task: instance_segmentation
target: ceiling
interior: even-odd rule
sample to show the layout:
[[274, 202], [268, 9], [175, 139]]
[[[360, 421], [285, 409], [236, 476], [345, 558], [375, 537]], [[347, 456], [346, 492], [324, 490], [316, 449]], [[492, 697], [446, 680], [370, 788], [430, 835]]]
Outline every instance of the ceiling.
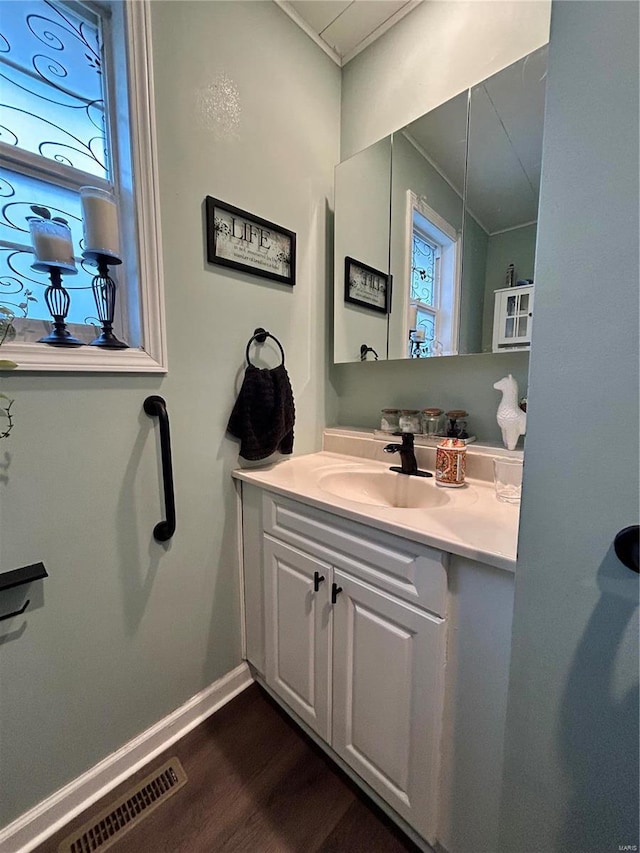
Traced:
[[274, 0], [282, 9], [340, 65], [343, 65], [374, 41], [415, 7], [422, 0]]
[[403, 131], [459, 195], [463, 195], [466, 159], [466, 208], [488, 234], [496, 234], [536, 221], [540, 183], [547, 59], [548, 47], [544, 46], [472, 88], [469, 121], [468, 160], [466, 148], [466, 123], [467, 95], [466, 91], [411, 123]]

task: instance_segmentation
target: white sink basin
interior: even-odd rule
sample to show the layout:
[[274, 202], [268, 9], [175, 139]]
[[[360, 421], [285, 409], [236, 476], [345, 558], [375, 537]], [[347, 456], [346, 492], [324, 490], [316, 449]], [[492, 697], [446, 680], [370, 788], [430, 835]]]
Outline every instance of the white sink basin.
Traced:
[[492, 481], [470, 479], [463, 488], [449, 489], [437, 486], [433, 478], [422, 479], [389, 471], [388, 460], [378, 461], [379, 448], [372, 439], [369, 457], [357, 457], [325, 451], [294, 457], [261, 468], [241, 469], [233, 473], [237, 479], [292, 500], [297, 500], [323, 511], [442, 550], [510, 571], [515, 570], [519, 511], [517, 506], [497, 501]]
[[318, 479], [318, 485], [323, 491], [341, 498], [372, 506], [403, 508], [433, 508], [446, 505], [450, 499], [450, 495], [440, 487], [436, 486], [435, 479], [410, 476], [388, 471], [342, 471], [321, 475]]

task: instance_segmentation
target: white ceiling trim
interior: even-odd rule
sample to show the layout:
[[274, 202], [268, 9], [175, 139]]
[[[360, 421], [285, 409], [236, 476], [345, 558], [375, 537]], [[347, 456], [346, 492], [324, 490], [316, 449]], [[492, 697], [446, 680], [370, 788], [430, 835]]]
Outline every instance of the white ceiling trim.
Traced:
[[420, 4], [423, 0], [410, 0], [400, 9], [382, 23], [351, 50], [341, 57], [308, 23], [287, 0], [272, 0], [276, 5], [310, 37], [340, 68], [365, 49]]
[[343, 66], [365, 49], [420, 4], [423, 0], [410, 0], [405, 5], [381, 24], [369, 35], [343, 56], [340, 63]]
[[339, 54], [330, 47], [310, 26], [305, 20], [290, 4], [287, 0], [273, 0], [274, 3], [316, 43], [337, 65], [341, 67], [343, 63], [342, 59]]
[[491, 232], [488, 232], [489, 236], [494, 236], [506, 233], [526, 227], [533, 225], [537, 225], [537, 219], [535, 219], [530, 221], [521, 223], [513, 226]]

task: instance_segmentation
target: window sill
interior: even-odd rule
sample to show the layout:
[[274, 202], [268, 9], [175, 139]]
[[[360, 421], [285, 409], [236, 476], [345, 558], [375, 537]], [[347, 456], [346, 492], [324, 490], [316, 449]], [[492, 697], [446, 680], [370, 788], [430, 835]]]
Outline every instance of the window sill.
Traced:
[[45, 344], [5, 344], [0, 351], [0, 358], [14, 360], [18, 365], [17, 369], [4, 373], [27, 372], [151, 373], [167, 373], [167, 367], [155, 359], [142, 349], [108, 350], [89, 346], [74, 348], [51, 347]]

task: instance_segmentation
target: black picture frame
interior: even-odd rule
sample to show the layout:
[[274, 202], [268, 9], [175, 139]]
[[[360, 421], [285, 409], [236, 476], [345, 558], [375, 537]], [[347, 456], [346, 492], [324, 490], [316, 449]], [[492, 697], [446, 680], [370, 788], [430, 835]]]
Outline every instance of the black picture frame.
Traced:
[[385, 314], [389, 314], [391, 292], [391, 277], [392, 276], [346, 255], [345, 260], [344, 298], [345, 302], [350, 303]]
[[232, 269], [293, 286], [296, 278], [296, 233], [285, 228], [213, 197], [205, 197], [207, 259], [209, 263], [224, 266]]

